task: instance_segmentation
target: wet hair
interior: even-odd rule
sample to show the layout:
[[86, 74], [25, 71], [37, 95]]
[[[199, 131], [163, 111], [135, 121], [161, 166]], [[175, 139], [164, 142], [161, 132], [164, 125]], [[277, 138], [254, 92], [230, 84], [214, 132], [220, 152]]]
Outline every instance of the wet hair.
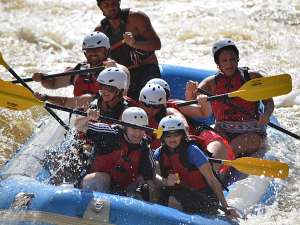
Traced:
[[239, 60], [239, 53], [238, 49], [234, 46], [228, 46], [224, 47], [218, 50], [214, 55], [214, 60], [216, 64], [219, 64], [219, 56], [223, 50], [229, 50], [235, 52], [235, 53], [237, 57], [238, 62]]

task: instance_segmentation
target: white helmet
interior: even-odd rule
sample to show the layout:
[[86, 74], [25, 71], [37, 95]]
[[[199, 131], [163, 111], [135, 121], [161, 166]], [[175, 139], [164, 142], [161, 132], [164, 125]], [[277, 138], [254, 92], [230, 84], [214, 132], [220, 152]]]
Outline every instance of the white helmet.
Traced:
[[120, 119], [124, 122], [141, 126], [147, 126], [148, 124], [148, 118], [146, 112], [142, 109], [138, 107], [130, 107], [126, 109], [125, 109], [122, 115], [122, 119]]
[[166, 104], [166, 93], [164, 89], [164, 88], [159, 85], [155, 84], [148, 84], [142, 88], [140, 92], [139, 99], [139, 101], [143, 102], [147, 104], [155, 105], [159, 105]]
[[85, 37], [82, 44], [82, 50], [96, 48], [105, 47], [106, 49], [110, 49], [110, 45], [109, 38], [103, 33], [98, 31], [94, 31], [86, 36]]
[[111, 67], [103, 70], [99, 75], [97, 79], [97, 82], [101, 83], [100, 84], [112, 86], [118, 88], [119, 90], [128, 88], [127, 87], [127, 83], [128, 81], [126, 73], [121, 69], [116, 67]]
[[222, 49], [226, 47], [230, 47], [235, 51], [236, 51], [238, 58], [239, 56], [239, 52], [235, 44], [231, 39], [225, 38], [226, 39], [217, 40], [219, 41], [215, 42], [212, 48], [212, 51], [215, 62], [217, 63], [217, 52]]
[[163, 130], [163, 132], [177, 131], [181, 130], [185, 131], [185, 126], [183, 121], [180, 117], [173, 115], [169, 115], [165, 117], [159, 122], [159, 128], [162, 128]]
[[154, 78], [150, 80], [146, 83], [146, 85], [151, 84], [155, 84], [159, 85], [170, 92], [170, 87], [168, 83], [164, 80], [160, 78]]

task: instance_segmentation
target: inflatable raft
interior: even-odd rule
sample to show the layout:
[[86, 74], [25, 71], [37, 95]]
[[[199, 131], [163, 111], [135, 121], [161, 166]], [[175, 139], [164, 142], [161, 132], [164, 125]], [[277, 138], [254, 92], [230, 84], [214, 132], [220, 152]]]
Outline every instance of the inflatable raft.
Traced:
[[[16, 154], [0, 171], [0, 224], [74, 224], [88, 224], [144, 225], [172, 225], [179, 224], [200, 225], [212, 224], [216, 225], [237, 224], [223, 216], [210, 217], [205, 215], [189, 215], [174, 209], [156, 204], [148, 203], [130, 198], [78, 189], [68, 184], [57, 186], [49, 184], [49, 171], [44, 167], [43, 160], [48, 147], [58, 145], [64, 140], [64, 131], [56, 122], [46, 120], [37, 130], [22, 148], [18, 150]], [[275, 195], [276, 182], [272, 178], [255, 176], [246, 176], [237, 172], [233, 178], [232, 184], [228, 188], [230, 192], [224, 192], [229, 205], [244, 213], [252, 212], [254, 208], [262, 204], [267, 204]], [[171, 98], [183, 99], [186, 80], [200, 80], [215, 73], [214, 71], [169, 65], [160, 65], [162, 76], [171, 86]], [[201, 119], [202, 123], [210, 124], [212, 119]]]

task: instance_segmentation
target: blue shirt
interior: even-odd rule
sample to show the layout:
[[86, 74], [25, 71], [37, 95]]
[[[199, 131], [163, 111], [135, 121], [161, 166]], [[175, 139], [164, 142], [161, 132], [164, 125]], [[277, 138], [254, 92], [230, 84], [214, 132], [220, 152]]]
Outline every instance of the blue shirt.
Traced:
[[[189, 163], [197, 167], [198, 168], [202, 166], [203, 165], [208, 162], [208, 159], [201, 149], [197, 146], [193, 144], [190, 144], [187, 150], [188, 151], [188, 155]], [[156, 149], [154, 153], [154, 159], [158, 161], [159, 161], [161, 153], [160, 149]]]

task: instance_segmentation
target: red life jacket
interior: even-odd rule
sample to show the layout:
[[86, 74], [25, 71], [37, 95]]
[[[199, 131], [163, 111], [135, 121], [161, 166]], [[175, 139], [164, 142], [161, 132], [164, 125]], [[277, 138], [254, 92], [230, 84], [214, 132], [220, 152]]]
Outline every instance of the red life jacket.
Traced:
[[179, 151], [187, 151], [188, 148], [174, 152], [174, 153], [169, 152], [168, 150], [163, 147], [160, 148], [161, 153], [160, 158], [160, 165], [162, 176], [166, 178], [171, 173], [178, 173], [180, 178], [180, 182], [188, 186], [197, 190], [200, 190], [208, 187], [207, 183], [206, 183], [205, 179], [199, 170], [194, 166], [190, 165], [189, 166], [187, 162], [183, 162], [182, 156], [179, 154], [183, 154], [184, 153]]
[[[84, 94], [90, 94], [94, 95], [97, 94], [100, 88], [100, 86], [98, 82], [97, 81], [97, 74], [91, 74], [89, 75], [80, 75], [73, 77], [75, 78], [71, 80], [74, 86], [74, 88], [73, 92], [74, 96], [80, 96]], [[87, 64], [83, 63], [79, 63], [74, 69], [75, 70], [87, 69], [88, 68]]]
[[129, 106], [132, 107], [140, 107], [140, 103], [137, 101], [128, 96], [123, 96], [124, 99], [127, 103], [128, 101]]
[[136, 179], [139, 175], [139, 167], [142, 155], [142, 151], [139, 149], [135, 149], [129, 152], [128, 148], [128, 144], [124, 140], [120, 148], [112, 150], [109, 154], [98, 154], [94, 160], [92, 164], [89, 172], [104, 172], [109, 173], [113, 182], [118, 184], [125, 188]]
[[[195, 141], [198, 145], [203, 147], [203, 151], [204, 150], [209, 154], [207, 150], [207, 146], [212, 142], [214, 141], [218, 141], [222, 142], [225, 146], [227, 154], [227, 160], [233, 160], [235, 159], [235, 155], [232, 147], [225, 138], [224, 138], [218, 134], [213, 131], [209, 130], [203, 130], [198, 136], [194, 135], [189, 135], [189, 138], [193, 141]], [[219, 170], [219, 173], [221, 173], [225, 174], [229, 172], [231, 168], [230, 166], [222, 165]]]
[[80, 96], [84, 94], [90, 94], [94, 95], [97, 94], [100, 88], [99, 84], [97, 81], [96, 77], [92, 75], [80, 75], [74, 79], [74, 88], [73, 92], [74, 96]]
[[[254, 120], [253, 116], [249, 115], [249, 113], [256, 115], [258, 112], [258, 102], [250, 102], [238, 97], [236, 97], [229, 100], [225, 100], [237, 105], [248, 113], [241, 112], [228, 104], [222, 100], [211, 101], [211, 104], [214, 116], [217, 121], [245, 121]], [[247, 70], [240, 70], [240, 74], [237, 74], [230, 78], [229, 78], [224, 75], [220, 73], [215, 76], [215, 82], [216, 86], [213, 95], [218, 95], [235, 91], [239, 89], [245, 82], [245, 81], [250, 80], [249, 74]]]

